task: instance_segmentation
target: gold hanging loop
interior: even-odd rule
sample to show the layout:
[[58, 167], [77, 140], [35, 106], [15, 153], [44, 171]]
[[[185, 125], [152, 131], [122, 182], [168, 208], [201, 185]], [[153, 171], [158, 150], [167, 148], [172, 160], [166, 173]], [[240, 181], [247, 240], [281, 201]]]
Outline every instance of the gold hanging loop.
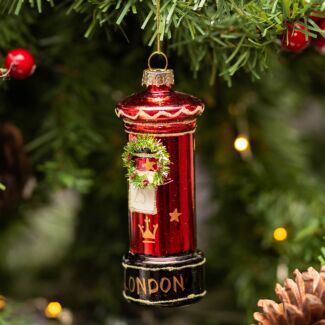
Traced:
[[161, 69], [165, 71], [166, 71], [168, 66], [168, 59], [165, 53], [164, 53], [160, 51], [156, 51], [152, 53], [151, 54], [148, 59], [148, 67], [150, 71], [151, 69], [151, 71], [156, 69], [157, 68], [152, 68], [151, 61], [154, 56], [162, 56], [164, 58], [165, 62], [165, 64], [163, 68]]

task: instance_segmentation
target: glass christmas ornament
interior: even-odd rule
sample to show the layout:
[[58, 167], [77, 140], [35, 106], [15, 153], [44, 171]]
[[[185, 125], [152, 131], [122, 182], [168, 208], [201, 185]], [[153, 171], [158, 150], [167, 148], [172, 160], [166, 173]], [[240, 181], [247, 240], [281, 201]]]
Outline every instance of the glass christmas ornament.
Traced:
[[[190, 95], [171, 90], [174, 79], [173, 71], [169, 69], [146, 69], [143, 74], [142, 84], [147, 86], [147, 90], [130, 96], [119, 103], [116, 108], [116, 116], [123, 119], [125, 130], [132, 148], [137, 148], [138, 152], [126, 153], [123, 160], [134, 159], [135, 170], [128, 171], [129, 201], [129, 226], [130, 250], [123, 258], [124, 278], [124, 297], [129, 301], [145, 305], [174, 306], [193, 303], [205, 295], [203, 270], [205, 259], [201, 251], [197, 251], [196, 233], [194, 166], [194, 134], [196, 126], [196, 118], [203, 113], [204, 106], [201, 100]], [[169, 160], [162, 186], [155, 186], [153, 181], [162, 159]], [[162, 144], [169, 155], [163, 156], [160, 149]]]

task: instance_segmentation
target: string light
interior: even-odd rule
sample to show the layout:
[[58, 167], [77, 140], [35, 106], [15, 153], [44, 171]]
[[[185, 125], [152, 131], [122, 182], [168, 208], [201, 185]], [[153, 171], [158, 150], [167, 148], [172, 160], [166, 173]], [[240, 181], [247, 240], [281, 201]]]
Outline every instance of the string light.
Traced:
[[234, 144], [234, 146], [237, 151], [242, 152], [246, 151], [248, 150], [250, 146], [248, 138], [246, 135], [240, 135], [235, 139]]
[[6, 305], [7, 305], [6, 298], [4, 296], [0, 295], [0, 311], [5, 309]]
[[275, 229], [273, 233], [273, 236], [276, 241], [283, 241], [287, 239], [287, 230], [283, 227], [279, 227]]
[[45, 310], [45, 315], [49, 318], [58, 318], [62, 312], [62, 307], [60, 303], [58, 302], [49, 302]]

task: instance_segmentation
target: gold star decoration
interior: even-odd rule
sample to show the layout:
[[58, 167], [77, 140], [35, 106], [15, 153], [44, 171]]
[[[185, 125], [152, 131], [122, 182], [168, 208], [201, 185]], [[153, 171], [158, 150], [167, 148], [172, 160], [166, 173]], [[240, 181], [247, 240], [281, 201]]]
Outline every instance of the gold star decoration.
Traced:
[[145, 166], [146, 171], [154, 171], [154, 167], [153, 167], [155, 163], [154, 161], [150, 161], [147, 157], [145, 163], [143, 163], [144, 168]]
[[179, 212], [178, 211], [177, 207], [173, 212], [169, 213], [170, 217], [171, 217], [170, 222], [174, 221], [179, 222], [179, 216], [180, 216], [183, 214]]

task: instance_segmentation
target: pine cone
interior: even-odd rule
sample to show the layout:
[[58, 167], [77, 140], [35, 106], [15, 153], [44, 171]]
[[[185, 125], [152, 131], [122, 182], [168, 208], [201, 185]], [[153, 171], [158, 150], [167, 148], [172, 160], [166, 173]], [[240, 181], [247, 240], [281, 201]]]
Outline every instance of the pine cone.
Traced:
[[17, 204], [20, 199], [25, 198], [26, 187], [32, 178], [32, 171], [30, 163], [25, 152], [21, 131], [11, 123], [7, 122], [0, 124], [0, 181], [6, 185], [6, 191], [0, 191], [0, 213], [9, 208]]
[[300, 273], [298, 269], [294, 271], [295, 281], [291, 279], [286, 279], [283, 287], [277, 283], [275, 291], [282, 303], [278, 304], [272, 300], [262, 299], [258, 301], [258, 305], [263, 311], [254, 313], [254, 318], [258, 323], [260, 325], [325, 325], [325, 266], [323, 266], [319, 274], [314, 268], [310, 267], [307, 272]]

